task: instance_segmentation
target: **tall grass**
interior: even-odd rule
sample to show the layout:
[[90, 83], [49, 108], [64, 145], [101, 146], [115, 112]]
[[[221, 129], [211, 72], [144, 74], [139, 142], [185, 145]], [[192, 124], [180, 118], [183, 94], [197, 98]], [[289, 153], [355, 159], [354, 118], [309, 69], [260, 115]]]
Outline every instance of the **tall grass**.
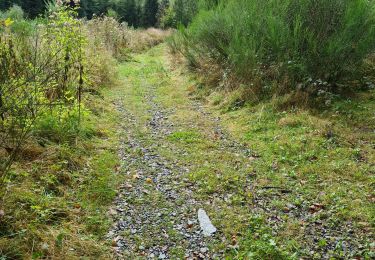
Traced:
[[362, 80], [362, 62], [375, 49], [375, 6], [373, 1], [361, 0], [271, 0], [264, 1], [252, 0], [232, 0], [220, 2], [218, 6], [212, 9], [202, 9], [193, 22], [187, 29], [181, 29], [179, 34], [171, 40], [171, 45], [174, 50], [183, 53], [189, 60], [192, 65], [199, 68], [210, 67], [206, 65], [214, 63], [219, 64], [223, 71], [222, 76], [234, 75], [238, 82], [249, 83], [249, 88], [253, 88], [256, 95], [276, 93], [280, 94], [303, 88], [309, 92], [316, 93], [317, 89], [322, 88], [332, 91], [337, 91], [344, 86], [353, 86], [350, 82], [354, 80]]

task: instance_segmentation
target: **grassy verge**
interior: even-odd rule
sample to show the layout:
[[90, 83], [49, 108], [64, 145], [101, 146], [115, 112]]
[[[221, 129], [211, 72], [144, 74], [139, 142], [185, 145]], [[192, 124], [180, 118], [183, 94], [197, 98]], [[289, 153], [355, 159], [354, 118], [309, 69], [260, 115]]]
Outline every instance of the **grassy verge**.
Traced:
[[[228, 254], [236, 258], [273, 259], [307, 257], [319, 259], [327, 256], [336, 258], [355, 257], [371, 258], [374, 254], [373, 236], [374, 224], [374, 171], [375, 159], [374, 155], [375, 95], [374, 91], [364, 92], [350, 98], [338, 99], [327, 109], [318, 111], [299, 109], [279, 109], [284, 100], [280, 98], [254, 105], [246, 105], [241, 108], [222, 106], [220, 101], [223, 96], [237, 95], [234, 93], [213, 92], [206, 99], [206, 110], [212, 114], [212, 118], [220, 117], [220, 125], [228, 132], [232, 139], [248, 148], [246, 159], [240, 156], [241, 152], [223, 148], [217, 135], [214, 121], [208, 119], [196, 110], [189, 97], [202, 97], [198, 83], [177, 67], [164, 81], [160, 80], [161, 76], [155, 78], [154, 84], [159, 84], [157, 99], [166, 108], [176, 112], [170, 117], [176, 127], [175, 132], [165, 140], [173, 149], [159, 151], [166, 156], [191, 169], [187, 177], [198, 186], [197, 196], [212, 203], [210, 212], [214, 222], [225, 235], [227, 241], [216, 247], [228, 250]], [[164, 67], [173, 67], [171, 63], [164, 60]], [[234, 245], [228, 247], [227, 243]]]
[[[256, 151], [257, 157], [252, 163], [253, 185], [258, 188], [267, 187], [279, 187], [289, 192], [275, 196], [275, 190], [264, 190], [257, 195], [267, 197], [266, 208], [282, 219], [275, 221], [266, 216], [267, 223], [273, 225], [278, 222], [278, 241], [287, 245], [288, 250], [298, 252], [298, 255], [305, 255], [318, 259], [324, 254], [339, 258], [345, 256], [370, 258], [374, 253], [372, 244], [374, 223], [374, 167], [375, 163], [374, 150], [374, 130], [375, 120], [373, 112], [375, 110], [374, 91], [360, 94], [355, 98], [335, 101], [331, 108], [324, 111], [315, 111], [299, 109], [278, 110], [277, 100], [260, 104], [256, 106], [246, 106], [241, 109], [222, 114], [223, 123], [234, 137]], [[253, 240], [254, 236], [250, 235], [246, 243]], [[315, 232], [316, 239], [309, 237]], [[310, 252], [305, 249], [311, 247]]]
[[89, 96], [85, 102], [87, 107], [78, 137], [71, 139], [63, 125], [55, 124], [52, 118], [43, 119], [39, 124], [33, 138], [25, 148], [12, 169], [12, 173], [6, 195], [0, 205], [3, 213], [0, 217], [0, 259], [37, 259], [42, 258], [65, 259], [97, 259], [102, 258], [107, 259], [111, 257], [109, 247], [101, 240], [107, 231], [110, 224], [106, 213], [116, 194], [116, 188], [121, 180], [121, 176], [116, 174], [116, 170], [119, 165], [117, 151], [118, 143], [117, 128], [118, 124], [116, 110], [111, 103], [111, 94], [113, 90], [103, 90], [104, 98]]

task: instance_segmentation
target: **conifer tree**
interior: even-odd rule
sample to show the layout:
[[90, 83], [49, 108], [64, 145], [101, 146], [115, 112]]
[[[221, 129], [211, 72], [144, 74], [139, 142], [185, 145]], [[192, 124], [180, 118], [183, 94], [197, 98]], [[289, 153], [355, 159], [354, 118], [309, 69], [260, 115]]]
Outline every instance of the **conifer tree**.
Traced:
[[166, 13], [168, 10], [170, 6], [170, 1], [168, 0], [161, 0], [161, 2], [160, 2], [157, 14], [157, 23], [159, 27], [160, 25], [160, 23], [162, 19], [166, 14]]
[[156, 25], [157, 23], [157, 15], [159, 7], [158, 0], [146, 0], [144, 5], [143, 14], [143, 25], [146, 27], [151, 27]]

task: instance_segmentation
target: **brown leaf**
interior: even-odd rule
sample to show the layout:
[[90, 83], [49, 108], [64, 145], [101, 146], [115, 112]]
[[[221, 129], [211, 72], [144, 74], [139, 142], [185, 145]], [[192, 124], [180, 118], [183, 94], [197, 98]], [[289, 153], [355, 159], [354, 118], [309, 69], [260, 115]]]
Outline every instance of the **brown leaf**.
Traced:
[[127, 189], [132, 189], [133, 187], [131, 184], [127, 183], [126, 183], [120, 187]]
[[314, 204], [309, 207], [310, 211], [310, 212], [314, 213], [319, 211], [323, 209], [324, 207], [324, 205], [322, 204], [316, 203], [312, 203]]
[[237, 236], [236, 235], [232, 235], [231, 241], [232, 243], [232, 245], [237, 245]]

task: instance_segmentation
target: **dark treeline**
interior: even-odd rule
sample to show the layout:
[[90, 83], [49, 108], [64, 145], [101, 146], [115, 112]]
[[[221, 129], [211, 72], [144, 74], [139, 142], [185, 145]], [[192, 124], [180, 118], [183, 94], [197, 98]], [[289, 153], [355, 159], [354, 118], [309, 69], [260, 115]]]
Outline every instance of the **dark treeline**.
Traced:
[[[100, 16], [105, 15], [114, 17], [120, 21], [128, 23], [130, 26], [139, 27], [163, 27], [161, 28], [175, 27], [179, 24], [187, 25], [195, 14], [197, 10], [198, 5], [196, 0], [80, 0], [79, 3], [80, 8], [79, 12], [81, 16], [90, 19], [95, 15]], [[47, 0], [0, 0], [0, 10], [6, 10], [15, 5], [21, 6], [29, 18], [34, 18], [42, 14], [44, 14]], [[74, 0], [61, 0], [71, 4]]]

